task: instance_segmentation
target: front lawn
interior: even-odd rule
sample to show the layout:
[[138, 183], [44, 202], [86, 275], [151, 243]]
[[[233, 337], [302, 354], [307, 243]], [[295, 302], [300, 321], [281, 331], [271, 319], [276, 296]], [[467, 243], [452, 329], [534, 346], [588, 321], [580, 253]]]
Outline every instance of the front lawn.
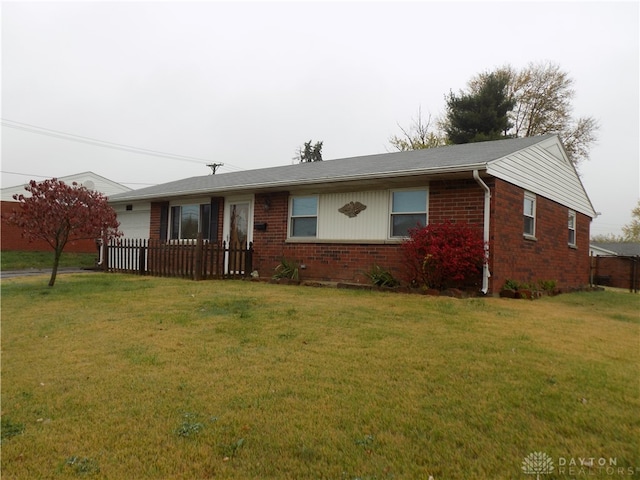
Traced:
[[66, 276], [50, 289], [44, 277], [2, 281], [2, 477], [9, 479], [37, 478], [226, 479], [422, 479], [524, 479], [537, 477], [523, 470], [524, 459], [540, 451], [555, 467], [540, 478], [579, 478], [579, 470], [568, 471], [571, 459], [596, 458], [593, 468], [582, 467], [585, 478], [619, 478], [597, 465], [600, 459], [640, 476], [639, 296], [613, 292], [569, 294], [532, 301], [493, 298], [460, 300], [448, 298], [233, 281], [191, 281], [97, 273]]

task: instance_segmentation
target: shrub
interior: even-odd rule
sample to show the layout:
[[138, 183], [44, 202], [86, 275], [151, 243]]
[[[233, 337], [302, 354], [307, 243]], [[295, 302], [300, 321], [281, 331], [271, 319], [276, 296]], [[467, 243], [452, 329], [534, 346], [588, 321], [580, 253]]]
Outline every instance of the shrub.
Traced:
[[299, 280], [299, 263], [293, 260], [289, 260], [282, 258], [280, 264], [275, 268], [275, 272], [273, 276], [274, 279], [282, 279]]
[[546, 292], [552, 292], [556, 287], [556, 281], [552, 280], [539, 280], [538, 283], [540, 289]]
[[399, 285], [399, 281], [393, 277], [393, 276], [389, 271], [385, 270], [378, 266], [374, 265], [369, 272], [365, 273], [365, 274], [372, 284], [381, 287], [395, 287]]
[[507, 279], [504, 284], [503, 289], [504, 290], [512, 290], [516, 291], [519, 287], [519, 283], [515, 280]]
[[408, 268], [409, 281], [421, 284], [428, 288], [446, 289], [463, 283], [473, 277], [478, 275], [485, 260], [485, 246], [479, 231], [466, 224], [460, 224], [449, 222], [438, 224], [431, 224], [425, 227], [418, 227], [409, 231], [409, 238], [403, 242], [402, 247], [405, 262]]

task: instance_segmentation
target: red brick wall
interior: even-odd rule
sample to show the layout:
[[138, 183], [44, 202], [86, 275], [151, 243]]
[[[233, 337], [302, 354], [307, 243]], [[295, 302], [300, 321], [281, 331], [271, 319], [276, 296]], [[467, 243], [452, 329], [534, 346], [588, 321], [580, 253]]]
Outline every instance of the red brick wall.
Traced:
[[[257, 194], [255, 200], [254, 219], [256, 223], [267, 223], [267, 231], [254, 230], [253, 235], [254, 250], [254, 267], [262, 277], [271, 277], [276, 267], [282, 258], [299, 261], [307, 267], [300, 272], [302, 279], [330, 281], [342, 281], [366, 283], [368, 281], [364, 273], [376, 265], [391, 272], [397, 279], [405, 279], [405, 270], [399, 243], [385, 244], [376, 243], [366, 244], [336, 243], [286, 243], [288, 215], [288, 192], [280, 192], [276, 194]], [[484, 193], [474, 180], [463, 181], [439, 181], [430, 183], [429, 191], [429, 222], [436, 223], [448, 220], [470, 222], [482, 229]], [[264, 208], [266, 202], [270, 207]]]
[[[18, 202], [1, 201], [1, 224], [0, 239], [1, 251], [53, 251], [52, 247], [46, 242], [42, 240], [38, 240], [30, 242], [23, 238], [21, 229], [8, 223], [4, 217], [7, 216], [19, 206]], [[68, 242], [64, 249], [64, 252], [83, 253], [97, 253], [97, 247], [94, 240], [73, 240]]]
[[271, 194], [256, 194], [254, 208], [254, 224], [263, 223], [267, 225], [264, 231], [254, 229], [253, 233], [254, 257], [254, 268], [263, 276], [271, 276], [274, 269], [283, 257], [289, 257], [292, 252], [288, 251], [285, 254], [288, 214], [288, 192], [279, 192]]
[[635, 286], [632, 286], [632, 280], [634, 261], [633, 257], [606, 257], [594, 256], [592, 259], [594, 278], [599, 276], [608, 277], [606, 282], [600, 282], [601, 284], [613, 287], [629, 289], [630, 288], [640, 289], [640, 261], [636, 261], [635, 268], [637, 269], [635, 278], [636, 282]]
[[554, 280], [559, 288], [581, 287], [589, 284], [589, 240], [590, 218], [580, 213], [576, 214], [576, 247], [568, 247], [568, 208], [541, 196], [536, 196], [536, 240], [525, 239], [523, 235], [523, 209], [524, 189], [495, 178], [492, 191], [490, 248], [491, 290], [494, 294], [501, 289], [507, 279], [519, 282], [536, 282], [540, 280]]
[[152, 202], [150, 209], [150, 225], [149, 238], [157, 240], [160, 239], [161, 213], [162, 206], [168, 206], [168, 202]]
[[[567, 245], [567, 208], [542, 197], [537, 197], [536, 231], [537, 241], [523, 238], [523, 189], [494, 178], [485, 181], [492, 191], [491, 209], [492, 213], [490, 257], [490, 293], [497, 293], [507, 279], [523, 282], [536, 282], [540, 280], [554, 280], [561, 289], [589, 284], [589, 217], [577, 213], [577, 245], [574, 249]], [[300, 243], [286, 242], [289, 192], [256, 194], [254, 208], [254, 224], [266, 223], [266, 230], [253, 229], [254, 267], [262, 277], [270, 278], [282, 258], [301, 261], [307, 267], [300, 272], [304, 279], [361, 282], [366, 282], [365, 274], [374, 264], [391, 271], [396, 278], [404, 279], [403, 261], [398, 244]], [[463, 180], [432, 181], [429, 188], [429, 223], [438, 223], [447, 220], [470, 223], [481, 230], [483, 226], [484, 191], [473, 179]], [[159, 238], [160, 203], [151, 203], [151, 238]], [[221, 241], [224, 206], [220, 198], [219, 207], [218, 241]]]
[[474, 224], [481, 228], [483, 224], [484, 206], [484, 190], [477, 184], [475, 180], [471, 179], [469, 180], [452, 180], [431, 182], [429, 188], [429, 223], [442, 223], [448, 220], [453, 221]]

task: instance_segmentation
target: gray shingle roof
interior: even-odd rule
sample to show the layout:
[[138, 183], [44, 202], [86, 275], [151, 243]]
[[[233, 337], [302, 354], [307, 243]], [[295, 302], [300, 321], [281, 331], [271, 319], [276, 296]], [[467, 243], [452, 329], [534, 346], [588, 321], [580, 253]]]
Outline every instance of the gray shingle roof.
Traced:
[[591, 245], [597, 247], [613, 252], [621, 256], [640, 256], [640, 243], [636, 242], [591, 242]]
[[184, 195], [218, 193], [242, 190], [319, 184], [342, 181], [412, 175], [423, 173], [440, 173], [470, 170], [484, 167], [487, 162], [499, 159], [540, 142], [554, 135], [522, 138], [448, 146], [430, 149], [372, 155], [299, 164], [188, 178], [111, 196], [110, 201], [114, 202], [149, 199], [169, 198]]

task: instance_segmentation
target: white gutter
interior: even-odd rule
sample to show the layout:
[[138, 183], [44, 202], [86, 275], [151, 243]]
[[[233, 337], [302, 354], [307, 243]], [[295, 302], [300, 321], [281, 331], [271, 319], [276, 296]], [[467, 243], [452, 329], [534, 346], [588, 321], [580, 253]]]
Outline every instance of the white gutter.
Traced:
[[491, 193], [489, 188], [486, 184], [480, 177], [477, 169], [473, 169], [473, 177], [480, 186], [485, 191], [484, 200], [484, 222], [483, 237], [485, 253], [485, 261], [483, 265], [482, 286], [481, 290], [485, 296], [488, 292], [489, 286], [489, 279], [491, 275], [489, 270], [489, 266], [488, 262], [489, 258], [490, 223], [490, 205]]

